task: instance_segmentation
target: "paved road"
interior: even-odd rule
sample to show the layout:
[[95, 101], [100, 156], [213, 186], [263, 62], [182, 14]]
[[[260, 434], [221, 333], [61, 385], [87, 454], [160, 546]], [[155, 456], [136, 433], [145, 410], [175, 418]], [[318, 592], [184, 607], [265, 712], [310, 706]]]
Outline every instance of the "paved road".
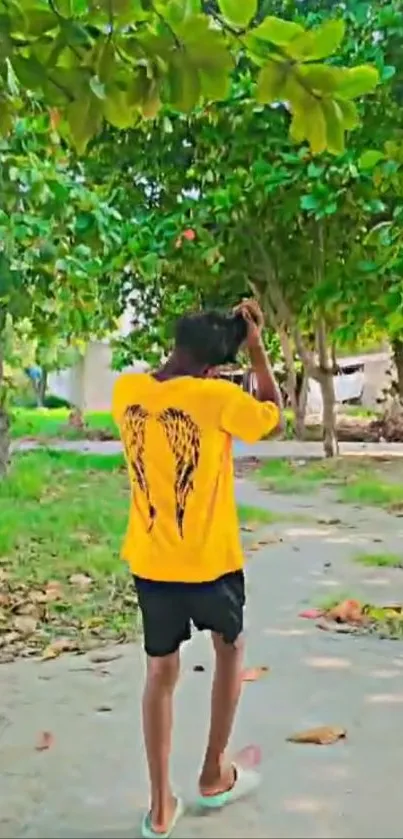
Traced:
[[[262, 442], [251, 446], [235, 441], [234, 446], [234, 454], [236, 458], [255, 457], [262, 457], [298, 459], [315, 459], [323, 457], [323, 445], [317, 442], [285, 441], [274, 440], [267, 442]], [[372, 443], [342, 443], [340, 447], [340, 454], [353, 455], [365, 455], [379, 457], [403, 457], [403, 444], [395, 443], [386, 443], [382, 444]], [[121, 444], [117, 441], [104, 442], [88, 441], [52, 441], [48, 444], [49, 448], [67, 451], [74, 451], [98, 454], [115, 454], [121, 452]], [[31, 441], [21, 441], [13, 446], [14, 450], [24, 450], [36, 448], [39, 444], [35, 444]]]
[[[270, 496], [243, 480], [238, 483], [238, 496], [243, 502], [258, 503], [294, 517], [294, 523], [284, 519], [270, 528], [271, 543], [252, 555], [248, 568], [248, 665], [270, 665], [271, 673], [259, 682], [245, 685], [233, 748], [258, 742], [263, 749], [262, 786], [255, 798], [203, 819], [189, 812], [177, 829], [177, 837], [276, 837], [280, 839], [312, 839], [316, 837], [366, 837], [370, 839], [402, 837], [403, 811], [402, 780], [403, 731], [403, 644], [367, 638], [354, 638], [319, 631], [308, 621], [298, 618], [298, 611], [305, 605], [340, 590], [385, 602], [403, 600], [403, 571], [364, 570], [350, 561], [356, 550], [378, 549], [402, 551], [403, 525], [401, 518], [336, 505], [324, 494], [314, 499]], [[138, 824], [146, 793], [139, 711], [143, 664], [139, 645], [116, 648], [121, 657], [108, 663], [93, 665], [88, 658], [67, 656], [49, 663], [21, 662], [0, 667], [0, 837], [131, 839], [138, 835]], [[182, 680], [178, 691], [173, 769], [176, 785], [191, 802], [207, 726], [211, 658], [207, 637], [198, 634], [184, 650]], [[348, 741], [329, 747], [299, 746], [285, 742], [290, 732], [319, 724], [334, 724], [348, 727]], [[50, 729], [56, 739], [50, 751], [37, 752], [34, 745], [39, 732]], [[341, 523], [322, 523], [337, 510]], [[202, 663], [206, 672], [194, 673], [193, 666]]]

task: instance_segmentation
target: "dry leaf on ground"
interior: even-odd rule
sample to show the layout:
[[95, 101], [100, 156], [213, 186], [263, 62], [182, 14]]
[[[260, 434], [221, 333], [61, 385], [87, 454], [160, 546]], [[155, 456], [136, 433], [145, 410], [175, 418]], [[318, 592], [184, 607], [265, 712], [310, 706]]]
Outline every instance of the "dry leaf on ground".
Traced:
[[310, 608], [312, 609], [303, 610], [303, 611], [299, 613], [299, 617], [309, 619], [316, 620], [324, 615], [323, 610], [316, 608]]
[[112, 653], [102, 652], [100, 653], [95, 653], [90, 656], [90, 660], [94, 663], [106, 663], [111, 662], [118, 659], [122, 657], [122, 653]]
[[48, 645], [41, 656], [41, 660], [45, 661], [57, 658], [60, 655], [65, 652], [71, 652], [77, 650], [77, 642], [72, 639], [68, 638], [60, 638]]
[[35, 747], [37, 751], [44, 751], [49, 749], [53, 745], [54, 741], [54, 735], [48, 731], [44, 731], [39, 734], [37, 742]]
[[288, 742], [304, 744], [329, 745], [334, 743], [341, 739], [346, 738], [347, 732], [345, 728], [334, 726], [323, 726], [294, 734], [287, 738]]
[[331, 609], [326, 612], [326, 617], [331, 620], [341, 623], [356, 624], [361, 624], [365, 622], [365, 616], [362, 604], [356, 600], [348, 599], [343, 601]]
[[47, 583], [45, 592], [45, 596], [46, 600], [51, 602], [61, 600], [63, 597], [63, 589], [62, 584], [56, 580], [52, 580]]
[[17, 615], [14, 620], [14, 627], [17, 632], [21, 635], [25, 637], [31, 635], [35, 632], [37, 625], [37, 619], [29, 615]]
[[269, 667], [265, 666], [261, 666], [253, 668], [246, 668], [242, 673], [242, 682], [254, 682], [259, 680], [269, 672]]
[[93, 583], [92, 578], [87, 575], [83, 574], [73, 574], [69, 579], [70, 583], [75, 586], [82, 589], [86, 589], [90, 587]]

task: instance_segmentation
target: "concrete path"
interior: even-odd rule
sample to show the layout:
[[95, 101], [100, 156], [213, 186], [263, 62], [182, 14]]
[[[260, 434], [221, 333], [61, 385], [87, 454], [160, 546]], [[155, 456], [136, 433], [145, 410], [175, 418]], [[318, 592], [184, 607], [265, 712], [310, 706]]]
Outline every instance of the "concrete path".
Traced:
[[[245, 684], [233, 745], [235, 749], [254, 742], [263, 748], [262, 785], [256, 796], [221, 813], [202, 818], [189, 811], [175, 833], [179, 837], [245, 837], [288, 839], [355, 837], [399, 839], [403, 834], [402, 760], [403, 750], [403, 643], [325, 633], [297, 615], [301, 608], [341, 591], [381, 602], [403, 602], [403, 572], [361, 568], [350, 560], [357, 550], [403, 550], [403, 520], [385, 514], [336, 505], [326, 494], [312, 498], [271, 496], [242, 479], [236, 489], [242, 503], [268, 505], [285, 517], [267, 530], [269, 543], [251, 557], [248, 567], [247, 665], [269, 665], [272, 671], [259, 682]], [[116, 659], [95, 665], [89, 657], [65, 656], [51, 663], [24, 661], [0, 667], [0, 837], [131, 839], [138, 836], [138, 823], [147, 797], [140, 724], [140, 699], [143, 676], [143, 659], [140, 645], [113, 648]], [[191, 802], [207, 729], [212, 660], [207, 637], [198, 634], [184, 649], [182, 678], [177, 697], [173, 774], [177, 788]], [[340, 725], [348, 728], [348, 740], [329, 747], [299, 746], [285, 742], [289, 733], [320, 724]], [[35, 751], [35, 742], [42, 731], [51, 731], [55, 741], [49, 751]], [[206, 672], [193, 672], [195, 664], [204, 664]]]
[[[237, 441], [234, 444], [234, 457], [239, 458], [252, 457], [298, 459], [317, 459], [323, 457], [323, 445], [317, 442], [289, 441], [274, 440], [250, 446]], [[340, 455], [366, 455], [372, 457], [403, 457], [403, 444], [395, 443], [341, 443], [340, 448]], [[109, 455], [118, 453], [122, 450], [120, 442], [116, 441], [101, 442], [93, 441], [58, 441], [50, 441], [46, 447], [63, 451], [70, 451]], [[26, 440], [18, 442], [13, 444], [13, 450], [29, 450], [40, 447], [41, 444]]]

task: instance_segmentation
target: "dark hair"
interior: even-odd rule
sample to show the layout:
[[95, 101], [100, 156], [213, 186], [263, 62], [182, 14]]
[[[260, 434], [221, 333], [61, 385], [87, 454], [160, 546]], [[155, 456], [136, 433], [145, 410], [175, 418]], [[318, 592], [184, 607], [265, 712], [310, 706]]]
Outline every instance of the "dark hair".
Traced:
[[241, 314], [222, 313], [215, 311], [185, 315], [177, 321], [175, 333], [175, 343], [176, 347], [183, 350], [197, 363], [201, 365], [212, 366], [224, 365], [235, 361], [236, 356], [247, 335], [247, 323]]

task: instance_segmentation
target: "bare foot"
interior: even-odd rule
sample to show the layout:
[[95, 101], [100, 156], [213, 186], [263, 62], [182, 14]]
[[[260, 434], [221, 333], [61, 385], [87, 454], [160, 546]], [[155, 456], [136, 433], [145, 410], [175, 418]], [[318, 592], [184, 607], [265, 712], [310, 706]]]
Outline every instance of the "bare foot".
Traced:
[[164, 804], [152, 805], [150, 812], [150, 826], [155, 833], [165, 834], [168, 831], [174, 817], [177, 806], [177, 800], [172, 794], [166, 803], [165, 801]]

